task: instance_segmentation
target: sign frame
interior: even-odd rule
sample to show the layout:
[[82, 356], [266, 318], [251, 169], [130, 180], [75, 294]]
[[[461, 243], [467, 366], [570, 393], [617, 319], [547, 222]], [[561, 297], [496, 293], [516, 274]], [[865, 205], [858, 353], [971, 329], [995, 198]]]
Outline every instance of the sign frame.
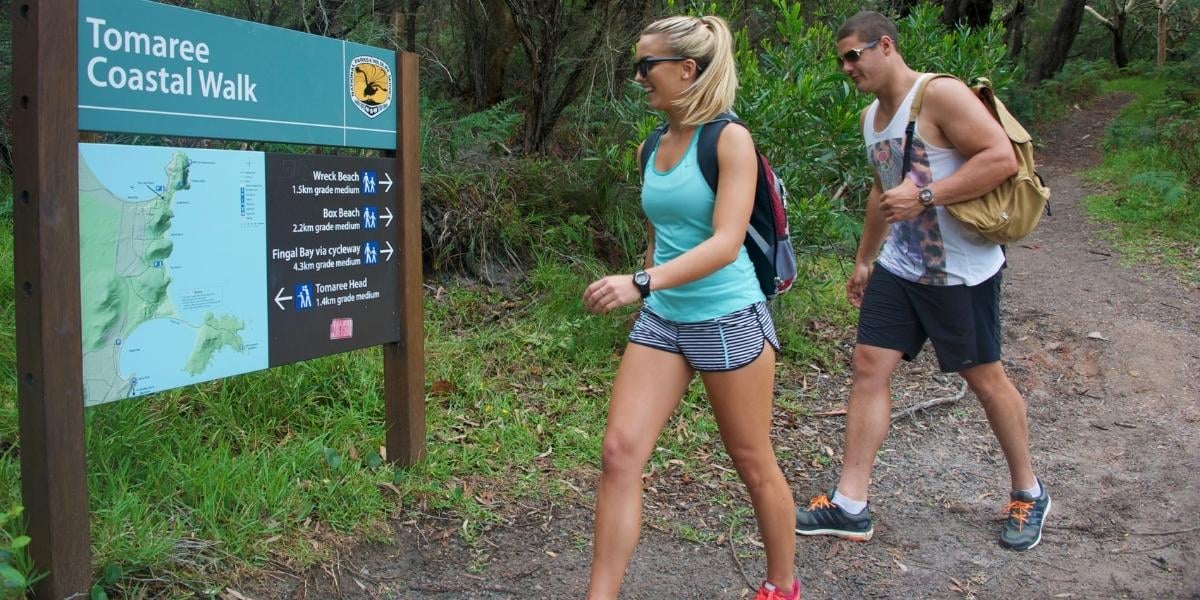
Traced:
[[[11, 8], [13, 62], [12, 79], [14, 156], [13, 199], [14, 270], [19, 424], [22, 490], [31, 553], [36, 569], [47, 574], [34, 588], [36, 598], [87, 597], [92, 582], [84, 414], [80, 292], [78, 146], [80, 141], [78, 76], [62, 77], [62, 73], [78, 74], [79, 0], [17, 0]], [[396, 112], [396, 150], [384, 153], [395, 160], [400, 189], [398, 221], [391, 238], [400, 256], [397, 296], [402, 339], [384, 345], [384, 392], [387, 460], [399, 466], [410, 466], [424, 457], [425, 445], [423, 325], [418, 108], [418, 60], [415, 54], [397, 51], [394, 105]]]

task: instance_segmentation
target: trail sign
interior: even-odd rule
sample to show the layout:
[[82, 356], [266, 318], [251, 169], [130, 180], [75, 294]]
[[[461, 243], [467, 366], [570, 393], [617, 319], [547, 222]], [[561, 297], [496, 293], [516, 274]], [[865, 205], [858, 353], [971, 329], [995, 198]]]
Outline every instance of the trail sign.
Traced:
[[[14, 178], [14, 264], [21, 483], [35, 569], [48, 575], [35, 586], [37, 598], [85, 597], [92, 582], [83, 406], [85, 388], [100, 401], [180, 385], [148, 362], [134, 375], [122, 371], [123, 357], [149, 354], [164, 346], [160, 338], [189, 334], [194, 336], [181, 361], [188, 376], [210, 378], [382, 342], [387, 458], [407, 466], [424, 453], [424, 399], [417, 56], [297, 33], [142, 0], [45, 0], [11, 3]], [[396, 149], [390, 159], [292, 157], [251, 152], [226, 154], [187, 149], [79, 145], [79, 130], [107, 131]], [[272, 356], [271, 310], [298, 328], [285, 342], [312, 347]], [[231, 167], [234, 186], [215, 196], [196, 193], [221, 181], [220, 162]], [[299, 242], [331, 223], [330, 242]], [[131, 157], [127, 166], [104, 165], [106, 153]], [[222, 269], [234, 285], [206, 281], [205, 260], [209, 276]], [[288, 161], [307, 170], [271, 176]], [[272, 235], [278, 216], [296, 229]], [[273, 260], [267, 253], [270, 245], [295, 256]], [[315, 188], [334, 188], [334, 197], [317, 199]], [[254, 296], [231, 314], [248, 289]], [[221, 236], [204, 240], [205, 224]], [[354, 183], [359, 193], [336, 196]], [[102, 359], [89, 368], [85, 352]], [[149, 163], [158, 166], [157, 174], [140, 170]], [[271, 180], [292, 188], [271, 189]]]

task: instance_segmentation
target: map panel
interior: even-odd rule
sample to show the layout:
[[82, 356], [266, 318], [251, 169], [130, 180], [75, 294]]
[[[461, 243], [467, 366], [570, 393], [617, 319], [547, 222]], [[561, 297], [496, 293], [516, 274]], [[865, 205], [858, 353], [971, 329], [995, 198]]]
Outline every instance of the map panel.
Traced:
[[266, 239], [264, 153], [119, 145], [79, 144], [81, 299], [85, 404], [92, 405], [267, 368], [269, 364], [265, 249]]

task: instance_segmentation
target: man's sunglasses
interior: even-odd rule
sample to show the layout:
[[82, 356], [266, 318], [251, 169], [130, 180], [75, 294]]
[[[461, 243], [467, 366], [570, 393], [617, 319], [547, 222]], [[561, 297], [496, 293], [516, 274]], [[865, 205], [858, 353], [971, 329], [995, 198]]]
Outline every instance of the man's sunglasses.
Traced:
[[878, 39], [860, 48], [851, 49], [836, 57], [839, 66], [845, 63], [849, 63], [853, 64], [857, 62], [865, 51], [875, 47], [879, 43], [880, 39]]
[[669, 57], [660, 57], [646, 56], [636, 61], [633, 66], [636, 74], [640, 75], [644, 78], [648, 77], [649, 72], [653, 65], [662, 62], [677, 62], [689, 59], [686, 57], [673, 56]]

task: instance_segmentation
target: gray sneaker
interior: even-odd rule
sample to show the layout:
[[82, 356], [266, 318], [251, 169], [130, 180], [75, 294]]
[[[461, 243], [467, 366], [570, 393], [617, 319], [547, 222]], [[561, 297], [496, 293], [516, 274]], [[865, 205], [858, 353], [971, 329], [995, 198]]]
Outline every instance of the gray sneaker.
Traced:
[[1045, 486], [1038, 479], [1042, 495], [1036, 498], [1022, 491], [1011, 491], [1011, 501], [1005, 506], [1004, 511], [1008, 517], [1000, 538], [1001, 545], [1007, 548], [1020, 551], [1031, 549], [1040, 542], [1044, 522], [1051, 509], [1051, 498]]
[[869, 506], [857, 515], [849, 513], [830, 501], [834, 491], [830, 491], [828, 495], [824, 494], [814, 497], [806, 508], [797, 508], [795, 533], [808, 536], [823, 535], [831, 535], [855, 541], [869, 541], [873, 534], [873, 529]]

